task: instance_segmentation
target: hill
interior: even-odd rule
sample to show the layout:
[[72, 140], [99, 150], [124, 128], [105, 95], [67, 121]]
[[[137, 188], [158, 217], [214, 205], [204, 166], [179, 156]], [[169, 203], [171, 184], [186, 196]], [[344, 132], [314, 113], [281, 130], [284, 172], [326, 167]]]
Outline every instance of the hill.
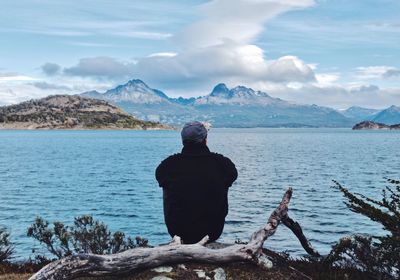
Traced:
[[32, 100], [9, 106], [0, 107], [0, 129], [164, 129], [169, 127], [154, 122], [142, 121], [130, 115], [119, 108], [103, 100], [87, 98], [78, 96], [62, 95], [56, 95], [36, 100]]

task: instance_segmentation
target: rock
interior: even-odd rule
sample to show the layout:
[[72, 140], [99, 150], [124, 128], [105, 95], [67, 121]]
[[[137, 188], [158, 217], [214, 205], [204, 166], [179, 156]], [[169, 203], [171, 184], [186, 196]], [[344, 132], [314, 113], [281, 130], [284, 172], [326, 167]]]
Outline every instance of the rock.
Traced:
[[215, 273], [214, 276], [214, 280], [226, 280], [226, 274], [224, 270], [225, 269], [219, 268], [215, 269], [212, 271]]
[[158, 273], [169, 273], [174, 269], [170, 266], [159, 266], [161, 267], [157, 267], [153, 269], [151, 270], [154, 271]]
[[150, 279], [151, 280], [172, 280], [174, 279], [164, 276], [157, 276]]
[[187, 270], [186, 266], [184, 264], [180, 264], [179, 263], [178, 268], [183, 270]]
[[273, 263], [272, 262], [266, 255], [262, 254], [258, 259], [258, 263], [263, 267], [267, 269], [271, 269], [273, 267]]
[[204, 271], [200, 269], [195, 269], [192, 271], [196, 272], [196, 273], [199, 278], [203, 278], [209, 280], [211, 280], [211, 278], [206, 275], [205, 271]]

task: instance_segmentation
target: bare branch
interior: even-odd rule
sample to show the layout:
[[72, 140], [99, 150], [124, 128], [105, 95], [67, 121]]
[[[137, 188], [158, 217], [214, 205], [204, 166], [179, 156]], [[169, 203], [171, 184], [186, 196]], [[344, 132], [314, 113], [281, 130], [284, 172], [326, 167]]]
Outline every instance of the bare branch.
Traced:
[[292, 231], [296, 236], [307, 253], [314, 257], [321, 257], [321, 256], [318, 251], [313, 248], [311, 244], [304, 235], [301, 227], [300, 224], [293, 220], [287, 215], [282, 218], [282, 223]]

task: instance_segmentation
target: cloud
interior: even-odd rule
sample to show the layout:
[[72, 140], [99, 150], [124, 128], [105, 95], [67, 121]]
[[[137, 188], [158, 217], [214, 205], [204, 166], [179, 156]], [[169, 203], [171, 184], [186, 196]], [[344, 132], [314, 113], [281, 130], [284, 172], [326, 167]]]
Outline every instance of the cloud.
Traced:
[[47, 82], [42, 81], [38, 82], [32, 83], [32, 85], [39, 89], [48, 90], [56, 90], [71, 91], [72, 89], [73, 88], [64, 85], [52, 84]]
[[353, 106], [360, 106], [370, 108], [378, 108], [376, 109], [386, 108], [391, 105], [398, 104], [400, 97], [400, 89], [396, 88], [386, 88], [382, 89], [374, 85], [363, 84], [357, 85], [342, 85], [338, 84], [326, 86], [310, 83], [312, 84], [304, 84], [299, 87], [291, 88], [286, 85], [281, 84], [275, 87], [259, 84], [257, 88], [267, 90], [270, 95], [276, 97], [302, 104], [317, 104], [323, 106], [332, 107], [338, 109], [344, 109]]
[[[318, 84], [322, 86], [327, 86], [335, 84], [340, 78], [340, 73], [322, 73], [320, 74], [316, 74], [315, 77]], [[313, 68], [313, 70], [315, 69], [317, 68]]]
[[78, 94], [86, 91], [93, 90], [105, 91], [113, 86], [112, 84], [88, 78], [84, 78], [68, 76], [61, 76], [52, 77], [52, 83], [34, 78], [22, 80], [12, 80], [0, 82], [0, 106], [18, 103], [27, 100], [41, 98], [49, 95], [64, 94]]
[[[263, 32], [267, 21], [287, 11], [314, 6], [314, 0], [239, 0], [235, 1], [221, 0], [214, 0], [200, 6], [201, 19], [195, 22], [174, 36], [172, 41], [176, 43], [177, 52], [166, 51], [156, 53], [140, 58], [135, 62], [123, 61], [110, 57], [89, 57], [83, 58], [74, 66], [64, 68], [62, 72], [64, 76], [77, 77], [89, 77], [100, 80], [120, 81], [132, 78], [140, 78], [157, 87], [178, 92], [186, 92], [194, 90], [200, 91], [208, 89], [217, 83], [222, 82], [233, 85], [240, 84], [250, 84], [261, 81], [276, 83], [299, 83], [316, 82], [313, 65], [309, 65], [296, 56], [286, 56], [275, 59], [265, 57], [264, 50], [252, 42]], [[112, 26], [113, 35], [140, 37], [151, 39], [164, 39], [170, 37], [170, 33], [165, 33], [138, 31], [134, 28], [116, 29]], [[54, 75], [60, 71], [58, 65], [47, 63], [41, 69], [48, 75]], [[120, 22], [124, 26], [128, 24], [138, 24], [133, 22]]]
[[311, 82], [315, 81], [315, 76], [312, 68], [296, 56], [287, 56], [274, 60], [266, 60], [263, 50], [255, 45], [241, 45], [230, 41], [223, 44], [210, 47], [190, 50], [170, 56], [166, 55], [152, 55], [138, 60], [134, 68], [134, 73], [145, 80], [162, 87], [185, 90], [201, 87], [203, 90], [221, 81], [231, 84], [245, 84], [252, 83], [256, 81], [268, 81], [276, 83], [297, 82]]
[[360, 79], [382, 79], [396, 77], [400, 77], [400, 69], [395, 67], [389, 66], [369, 66], [367, 67], [358, 67], [356, 70], [356, 76]]
[[378, 86], [374, 85], [360, 85], [358, 86], [357, 86], [350, 88], [350, 92], [358, 94], [357, 93], [361, 94], [366, 93], [375, 93], [379, 92], [380, 88]]
[[315, 76], [313, 71], [311, 67], [295, 56], [284, 56], [274, 61], [267, 67], [266, 80], [271, 80], [277, 82], [309, 82], [315, 80]]
[[67, 75], [74, 76], [87, 77], [104, 78], [109, 79], [129, 77], [133, 76], [133, 71], [134, 63], [130, 62], [123, 62], [113, 58], [109, 57], [94, 57], [92, 58], [82, 58], [77, 65], [72, 67], [66, 68], [62, 71]]
[[[168, 40], [162, 46], [171, 46], [171, 49], [157, 49], [156, 53], [151, 47], [151, 53], [133, 61], [104, 56], [83, 58], [73, 65], [68, 67], [47, 63], [40, 68], [49, 77], [46, 82], [38, 81], [34, 83], [27, 76], [9, 75], [15, 78], [0, 77], [0, 94], [7, 94], [9, 99], [17, 100], [30, 94], [40, 96], [67, 91], [80, 92], [90, 89], [97, 89], [106, 85], [113, 86], [122, 81], [133, 78], [143, 79], [151, 86], [165, 91], [170, 95], [196, 96], [207, 94], [216, 83], [224, 82], [230, 87], [242, 84], [258, 90], [263, 90], [274, 96], [300, 103], [313, 103], [340, 108], [356, 105], [374, 107], [398, 104], [400, 92], [395, 88], [381, 88], [400, 75], [400, 68], [388, 66], [357, 67], [355, 75], [361, 82], [357, 84], [341, 84], [342, 74], [331, 69], [327, 72], [321, 72], [320, 66], [312, 61], [305, 61], [294, 53], [280, 57], [268, 57], [268, 50], [264, 50], [258, 43], [270, 20], [286, 12], [312, 7], [316, 1], [309, 0], [213, 0], [200, 6], [197, 15], [198, 20], [173, 35], [168, 27], [160, 26], [166, 22], [158, 17], [148, 18], [139, 18], [135, 21], [130, 21], [128, 17], [122, 17], [118, 20], [90, 18], [85, 22], [78, 20], [71, 22], [54, 21], [54, 25], [43, 24], [38, 30], [46, 32], [62, 32], [58, 35], [71, 36], [92, 36], [84, 39], [69, 40], [69, 43], [88, 47], [104, 47], [109, 45], [93, 43], [89, 40], [93, 36], [102, 35], [120, 36], [153, 40]], [[331, 26], [296, 21], [294, 32], [281, 35], [280, 39], [295, 34], [304, 34], [304, 29], [310, 28], [309, 32], [316, 38], [326, 39], [327, 35], [336, 35], [344, 29]], [[9, 86], [12, 79], [20, 79], [28, 85]], [[371, 81], [381, 87], [371, 84], [370, 79], [385, 80], [384, 82]], [[351, 32], [350, 40], [354, 40], [355, 32]], [[362, 36], [362, 40], [373, 40], [368, 37]], [[285, 18], [277, 24], [285, 24]], [[328, 36], [330, 40], [334, 40], [335, 36]], [[263, 42], [264, 46], [272, 42]], [[166, 6], [174, 4], [167, 2]]]
[[0, 83], [14, 82], [29, 81], [34, 81], [38, 79], [29, 76], [23, 75], [16, 73], [0, 73]]
[[170, 33], [151, 32], [145, 31], [116, 31], [118, 32], [114, 32], [113, 35], [123, 36], [126, 37], [143, 39], [158, 40], [163, 40], [172, 37], [172, 34]]
[[147, 56], [148, 57], [173, 57], [177, 55], [177, 53], [175, 52], [161, 52], [157, 53], [153, 53]]
[[207, 47], [223, 43], [227, 39], [239, 43], [246, 44], [254, 40], [264, 29], [264, 24], [269, 20], [281, 14], [290, 10], [309, 7], [314, 5], [314, 0], [237, 0], [233, 1], [229, 0], [213, 0], [199, 7], [204, 18], [193, 24], [175, 36], [175, 40], [182, 46], [190, 48], [194, 47], [199, 48]]
[[60, 65], [54, 63], [50, 63], [48, 62], [41, 66], [41, 69], [43, 73], [49, 76], [53, 76], [60, 73], [61, 67]]
[[20, 83], [11, 85], [9, 84], [4, 84], [0, 83], [0, 106], [13, 104], [21, 102], [32, 99], [40, 98], [49, 95], [49, 93], [44, 93], [44, 91], [30, 84], [22, 84]]
[[116, 46], [112, 44], [100, 43], [86, 42], [80, 41], [71, 41], [66, 43], [73, 46], [86, 47], [88, 47], [93, 48], [91, 47], [108, 48]]
[[384, 73], [384, 77], [388, 77], [387, 78], [391, 77], [395, 77], [400, 76], [400, 69], [396, 68], [393, 68], [388, 70]]
[[314, 6], [314, 0], [239, 0], [235, 1], [221, 0], [213, 0], [199, 7], [202, 18], [175, 35], [172, 40], [176, 43], [179, 51], [170, 55], [152, 55], [139, 59], [135, 67], [135, 75], [155, 85], [171, 90], [182, 92], [195, 89], [205, 89], [210, 87], [214, 84], [222, 81], [229, 84], [250, 83], [257, 81], [268, 81], [277, 83], [300, 82], [315, 82], [315, 75], [312, 67], [295, 56], [286, 56], [276, 59], [266, 59], [263, 49], [252, 42], [263, 32], [267, 21], [287, 11]]

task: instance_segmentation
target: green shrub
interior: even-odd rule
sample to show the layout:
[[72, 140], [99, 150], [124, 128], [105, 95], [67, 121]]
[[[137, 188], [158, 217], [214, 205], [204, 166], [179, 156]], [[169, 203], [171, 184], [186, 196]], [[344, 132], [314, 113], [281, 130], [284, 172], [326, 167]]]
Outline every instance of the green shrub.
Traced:
[[73, 226], [67, 226], [60, 222], [54, 222], [52, 225], [41, 217], [37, 217], [34, 223], [28, 228], [27, 235], [37, 240], [47, 248], [48, 252], [60, 259], [74, 253], [109, 254], [120, 252], [137, 247], [143, 247], [147, 246], [147, 240], [139, 237], [132, 239], [131, 237], [125, 238], [125, 234], [120, 231], [112, 233], [104, 223], [94, 219], [89, 215], [84, 215], [75, 218]]
[[14, 252], [14, 248], [11, 243], [9, 237], [10, 239], [10, 235], [9, 233], [6, 229], [2, 228], [0, 228], [0, 263], [6, 262], [7, 261], [11, 259]]
[[341, 239], [337, 244], [333, 246], [332, 250], [326, 259], [327, 263], [344, 267], [352, 267], [369, 273], [377, 279], [392, 279], [400, 277], [400, 181], [390, 179], [386, 181], [391, 185], [382, 190], [382, 200], [377, 200], [358, 194], [354, 194], [334, 180], [335, 187], [341, 191], [346, 199], [345, 203], [351, 211], [358, 213], [382, 225], [388, 234], [384, 236], [374, 236], [373, 234], [366, 236], [358, 235]]

